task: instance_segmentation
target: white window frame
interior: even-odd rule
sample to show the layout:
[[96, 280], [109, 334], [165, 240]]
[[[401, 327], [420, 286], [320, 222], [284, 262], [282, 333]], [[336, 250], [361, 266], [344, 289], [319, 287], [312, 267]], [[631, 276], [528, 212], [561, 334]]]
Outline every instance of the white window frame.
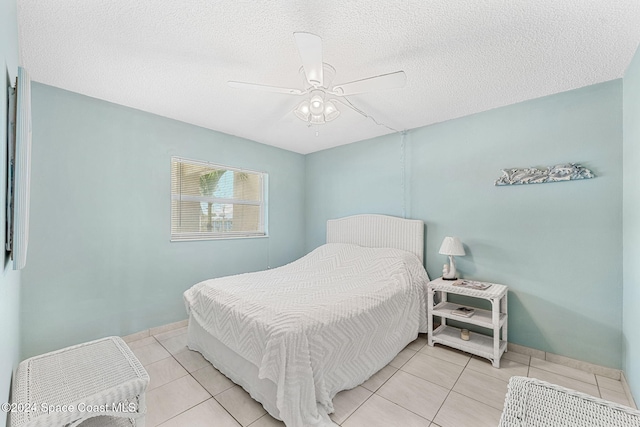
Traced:
[[223, 169], [231, 171], [255, 174], [260, 177], [262, 200], [258, 202], [253, 200], [232, 199], [203, 196], [198, 196], [175, 194], [172, 191], [172, 176], [170, 176], [170, 188], [171, 202], [178, 200], [222, 204], [242, 204], [247, 205], [260, 206], [260, 230], [256, 232], [247, 231], [239, 232], [184, 232], [174, 233], [172, 229], [173, 213], [170, 202], [170, 234], [172, 242], [183, 241], [217, 240], [247, 238], [257, 238], [268, 237], [268, 211], [267, 206], [268, 184], [268, 174], [265, 172], [233, 167], [205, 161], [195, 160], [177, 156], [171, 156], [170, 171], [172, 162], [187, 163], [199, 166], [205, 166], [214, 169]]

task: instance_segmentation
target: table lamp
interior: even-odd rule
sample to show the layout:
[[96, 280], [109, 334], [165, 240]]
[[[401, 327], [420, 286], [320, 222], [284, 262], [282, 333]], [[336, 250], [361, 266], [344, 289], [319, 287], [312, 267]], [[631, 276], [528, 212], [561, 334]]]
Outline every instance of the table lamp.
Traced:
[[443, 276], [442, 276], [444, 280], [457, 280], [455, 263], [454, 256], [464, 256], [465, 252], [464, 248], [461, 242], [458, 237], [445, 237], [439, 251], [439, 254], [448, 255], [449, 257], [449, 266], [445, 266], [443, 270]]

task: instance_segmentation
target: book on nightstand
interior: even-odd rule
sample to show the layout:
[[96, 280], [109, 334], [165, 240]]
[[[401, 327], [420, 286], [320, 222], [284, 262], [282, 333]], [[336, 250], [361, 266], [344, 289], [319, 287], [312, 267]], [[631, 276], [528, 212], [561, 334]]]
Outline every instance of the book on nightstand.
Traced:
[[455, 315], [465, 317], [472, 317], [475, 311], [473, 308], [465, 307], [459, 307], [459, 308], [452, 310], [451, 313]]

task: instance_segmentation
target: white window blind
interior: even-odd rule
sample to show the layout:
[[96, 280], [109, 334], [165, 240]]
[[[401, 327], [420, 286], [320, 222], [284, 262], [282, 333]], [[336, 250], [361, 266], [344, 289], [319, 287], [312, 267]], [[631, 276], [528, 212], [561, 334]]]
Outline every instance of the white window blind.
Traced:
[[265, 201], [267, 173], [245, 170], [204, 162], [172, 157], [171, 162], [171, 241], [266, 236], [265, 218], [267, 213]]

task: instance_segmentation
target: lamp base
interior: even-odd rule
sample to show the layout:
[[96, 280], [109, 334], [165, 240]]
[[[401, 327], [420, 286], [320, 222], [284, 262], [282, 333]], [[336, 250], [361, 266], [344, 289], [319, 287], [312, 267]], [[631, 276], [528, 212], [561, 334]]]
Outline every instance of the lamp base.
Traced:
[[448, 278], [442, 277], [443, 280], [452, 281], [458, 280], [458, 278], [456, 277], [452, 278]]

